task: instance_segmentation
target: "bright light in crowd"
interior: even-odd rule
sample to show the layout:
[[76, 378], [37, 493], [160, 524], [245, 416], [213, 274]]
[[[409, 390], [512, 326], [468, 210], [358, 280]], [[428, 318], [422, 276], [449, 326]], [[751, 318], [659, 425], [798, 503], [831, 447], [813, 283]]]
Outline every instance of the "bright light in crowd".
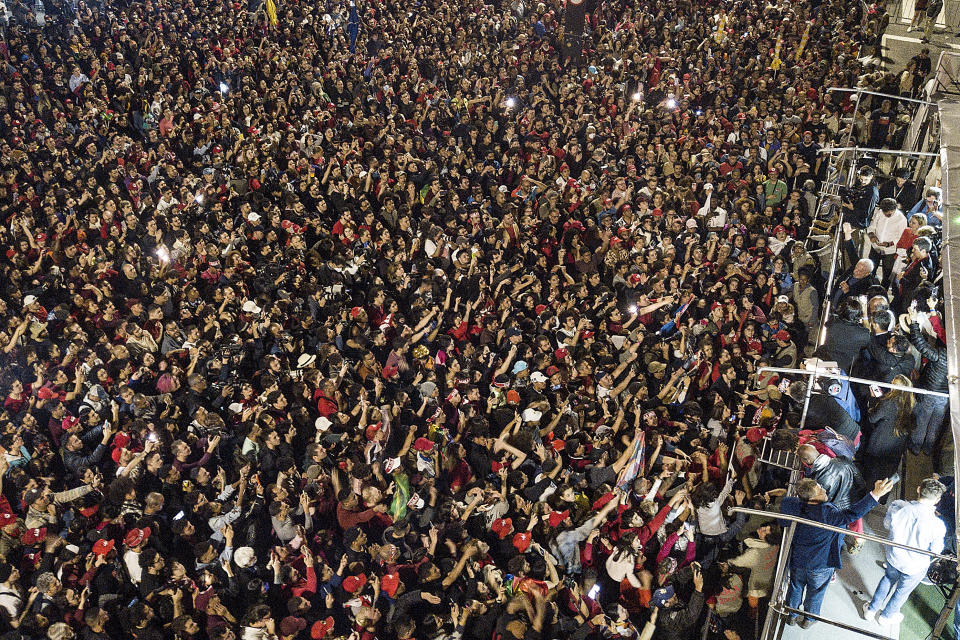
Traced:
[[156, 252], [157, 257], [161, 263], [166, 264], [169, 260], [169, 254], [168, 250], [164, 247], [159, 247]]
[[201, 194], [197, 194], [195, 198], [195, 202], [202, 205], [203, 203], [203, 195]]
[[675, 99], [673, 98], [669, 98], [666, 102], [666, 107], [671, 110], [676, 108], [677, 107], [677, 103]]
[[636, 101], [640, 101], [642, 98], [642, 94], [638, 91], [633, 94], [633, 100]]
[[629, 307], [629, 311], [631, 314], [635, 314], [637, 311], [637, 305], [632, 305]]
[[229, 87], [226, 83], [222, 82], [219, 85], [219, 89], [221, 94], [225, 95], [229, 92]]
[[516, 99], [512, 97], [508, 97], [505, 102], [507, 108], [511, 109], [515, 107], [516, 105]]

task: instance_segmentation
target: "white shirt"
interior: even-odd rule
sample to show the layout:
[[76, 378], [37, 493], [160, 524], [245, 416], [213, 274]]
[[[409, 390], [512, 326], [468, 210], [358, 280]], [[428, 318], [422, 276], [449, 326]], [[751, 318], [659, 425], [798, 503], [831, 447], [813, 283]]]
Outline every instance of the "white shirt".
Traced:
[[898, 209], [892, 215], [888, 217], [878, 208], [875, 212], [872, 220], [867, 229], [867, 234], [875, 234], [880, 243], [888, 242], [892, 243], [890, 246], [882, 247], [873, 244], [875, 250], [883, 254], [888, 255], [896, 253], [897, 249], [896, 244], [899, 240], [903, 232], [907, 227], [907, 221], [905, 215]]
[[134, 584], [138, 584], [141, 581], [142, 569], [139, 564], [139, 554], [129, 549], [123, 553], [123, 560], [126, 565], [131, 580]]
[[[936, 515], [935, 505], [914, 501], [895, 500], [889, 507], [883, 524], [889, 531], [889, 540], [936, 553], [943, 552], [946, 529], [944, 522]], [[930, 556], [894, 547], [887, 547], [886, 554], [888, 563], [897, 570], [909, 575], [925, 574], [931, 561]]]
[[726, 483], [716, 500], [705, 506], [697, 508], [696, 512], [699, 529], [701, 534], [705, 536], [718, 536], [727, 532], [727, 524], [722, 512], [722, 507], [726, 499], [730, 494], [734, 486], [734, 481], [731, 477]]

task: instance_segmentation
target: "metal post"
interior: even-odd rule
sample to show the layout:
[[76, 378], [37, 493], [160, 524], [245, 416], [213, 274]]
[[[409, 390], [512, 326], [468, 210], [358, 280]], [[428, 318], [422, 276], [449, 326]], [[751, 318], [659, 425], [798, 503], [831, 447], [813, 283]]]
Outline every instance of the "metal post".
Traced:
[[[817, 376], [863, 384], [873, 385], [894, 390], [899, 390], [918, 394], [949, 398], [949, 394], [945, 392], [939, 392], [916, 387], [909, 387], [890, 383], [886, 383], [863, 378], [853, 377], [837, 372], [833, 372], [829, 370], [819, 370]], [[770, 372], [783, 373], [797, 375], [807, 375], [811, 372], [805, 369], [796, 369], [773, 367], [762, 367], [757, 371], [760, 373], [768, 371]]]
[[960, 599], [960, 584], [955, 584], [945, 605], [941, 611], [927, 640], [938, 640], [942, 633], [951, 612], [955, 610], [958, 599]]
[[847, 529], [827, 524], [799, 516], [736, 506], [731, 509], [732, 512], [773, 518], [802, 524], [844, 535], [848, 535], [877, 543], [902, 549], [955, 563], [959, 561], [957, 557], [945, 555], [894, 541], [867, 533], [857, 533]]

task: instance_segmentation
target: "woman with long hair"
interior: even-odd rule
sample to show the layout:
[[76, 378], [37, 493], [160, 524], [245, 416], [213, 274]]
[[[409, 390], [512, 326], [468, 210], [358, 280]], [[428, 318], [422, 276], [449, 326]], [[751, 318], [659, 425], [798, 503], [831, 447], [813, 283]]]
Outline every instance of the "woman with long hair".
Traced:
[[[875, 404], [868, 410], [868, 422], [866, 442], [858, 452], [867, 485], [878, 479], [889, 477], [899, 469], [901, 459], [915, 425], [913, 414], [915, 399], [914, 394], [906, 390], [892, 389], [877, 399]], [[893, 378], [892, 383], [904, 387], [912, 387], [910, 379], [903, 375], [898, 375]]]

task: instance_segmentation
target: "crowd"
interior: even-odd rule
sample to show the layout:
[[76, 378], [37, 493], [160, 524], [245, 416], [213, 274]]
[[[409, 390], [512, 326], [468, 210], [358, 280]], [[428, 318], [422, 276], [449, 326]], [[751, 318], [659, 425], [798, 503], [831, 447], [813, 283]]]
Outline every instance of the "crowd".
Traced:
[[[782, 525], [731, 513], [731, 504], [766, 508], [783, 494], [784, 472], [757, 462], [763, 442], [798, 451], [815, 483], [802, 496], [844, 507], [874, 505], [906, 447], [930, 455], [942, 437], [945, 401], [824, 381], [817, 389], [759, 367], [795, 367], [812, 354], [872, 380], [946, 389], [945, 346], [938, 314], [939, 192], [867, 164], [833, 207], [818, 205], [829, 163], [820, 150], [842, 138], [855, 103], [823, 88], [856, 86], [867, 41], [859, 11], [845, 2], [588, 2], [583, 66], [562, 57], [562, 2], [384, 2], [44, 1], [42, 7], [8, 1], [0, 85], [0, 391], [0, 638], [180, 640], [633, 638], [755, 638], [764, 619]], [[886, 147], [901, 139], [907, 124], [890, 103], [863, 100], [856, 134]], [[828, 293], [829, 253], [812, 249], [837, 228], [846, 238], [836, 287]], [[839, 567], [839, 550], [809, 575]], [[825, 301], [835, 312], [819, 340]], [[809, 394], [807, 430], [796, 429]]]

